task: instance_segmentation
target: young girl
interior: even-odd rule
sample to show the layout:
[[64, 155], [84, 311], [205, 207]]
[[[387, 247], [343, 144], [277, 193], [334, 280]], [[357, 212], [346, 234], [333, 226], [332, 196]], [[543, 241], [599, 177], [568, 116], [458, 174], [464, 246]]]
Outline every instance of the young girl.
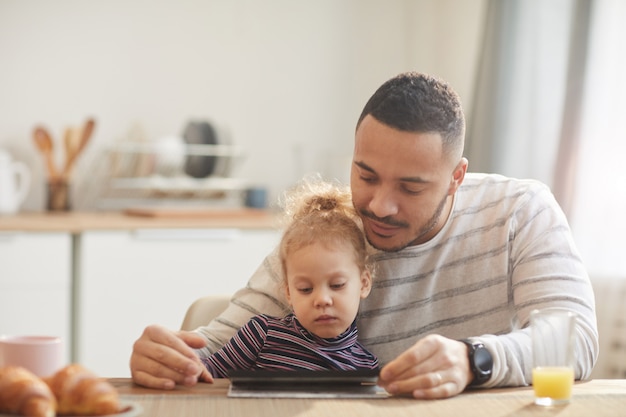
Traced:
[[293, 312], [282, 318], [260, 315], [254, 317], [225, 345], [211, 356], [202, 360], [212, 377], [227, 377], [230, 370], [239, 369], [288, 370], [349, 370], [378, 368], [378, 360], [357, 341], [356, 317], [361, 299], [367, 297], [371, 289], [372, 279], [367, 263], [366, 244], [353, 208], [349, 191], [321, 181], [304, 183], [285, 199], [285, 210], [291, 221], [283, 235], [279, 248], [279, 255], [283, 273], [286, 296]]

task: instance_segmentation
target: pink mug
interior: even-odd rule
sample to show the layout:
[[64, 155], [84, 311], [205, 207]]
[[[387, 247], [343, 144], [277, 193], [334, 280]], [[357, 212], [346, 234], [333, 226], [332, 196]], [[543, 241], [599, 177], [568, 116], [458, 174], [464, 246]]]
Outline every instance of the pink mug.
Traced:
[[40, 377], [46, 377], [51, 375], [64, 366], [63, 351], [62, 341], [59, 337], [49, 336], [0, 336], [0, 367], [11, 366], [20, 366], [29, 370]]

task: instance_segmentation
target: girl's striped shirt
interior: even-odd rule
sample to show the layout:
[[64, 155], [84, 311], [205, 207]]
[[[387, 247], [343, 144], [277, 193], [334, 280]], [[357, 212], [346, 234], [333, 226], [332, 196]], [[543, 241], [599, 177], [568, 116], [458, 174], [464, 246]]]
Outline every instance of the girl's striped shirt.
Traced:
[[343, 370], [374, 369], [378, 368], [378, 360], [357, 341], [358, 332], [355, 322], [343, 333], [335, 338], [321, 338], [307, 331], [292, 313], [282, 318], [278, 318], [266, 315], [259, 315], [254, 317], [238, 331], [230, 341], [214, 354], [202, 360], [213, 377], [227, 377], [231, 370], [253, 369], [266, 370]]

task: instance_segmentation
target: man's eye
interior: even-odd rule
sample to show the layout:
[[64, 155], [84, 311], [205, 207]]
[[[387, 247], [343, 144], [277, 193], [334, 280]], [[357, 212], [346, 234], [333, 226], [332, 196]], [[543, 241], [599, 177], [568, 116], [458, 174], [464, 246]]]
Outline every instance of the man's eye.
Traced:
[[418, 195], [422, 193], [422, 190], [417, 190], [405, 187], [404, 186], [403, 191], [406, 193], [410, 195]]
[[368, 183], [372, 183], [376, 181], [376, 178], [372, 177], [364, 176], [362, 174], [359, 178], [364, 182]]

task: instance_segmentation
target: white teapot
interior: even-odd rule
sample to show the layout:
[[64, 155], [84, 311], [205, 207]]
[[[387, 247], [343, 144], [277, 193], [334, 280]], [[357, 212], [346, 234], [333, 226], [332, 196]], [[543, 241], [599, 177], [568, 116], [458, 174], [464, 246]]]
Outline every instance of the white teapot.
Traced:
[[31, 181], [31, 173], [27, 166], [22, 162], [14, 161], [9, 153], [0, 148], [0, 214], [11, 214], [16, 213], [26, 197]]

